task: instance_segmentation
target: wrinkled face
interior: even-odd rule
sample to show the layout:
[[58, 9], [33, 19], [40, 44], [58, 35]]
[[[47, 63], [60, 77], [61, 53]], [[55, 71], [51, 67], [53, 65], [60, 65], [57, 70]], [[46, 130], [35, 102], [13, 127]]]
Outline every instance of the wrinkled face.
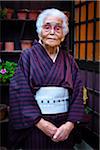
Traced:
[[52, 16], [49, 16], [45, 18], [42, 28], [42, 32], [41, 33], [40, 38], [43, 42], [43, 44], [48, 46], [53, 47], [59, 46], [61, 42], [62, 42], [64, 38], [62, 24], [63, 22], [61, 18]]

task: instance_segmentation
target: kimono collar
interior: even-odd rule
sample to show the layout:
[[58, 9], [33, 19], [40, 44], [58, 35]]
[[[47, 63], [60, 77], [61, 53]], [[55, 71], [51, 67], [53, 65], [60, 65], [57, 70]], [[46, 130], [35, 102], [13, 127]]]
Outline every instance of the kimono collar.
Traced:
[[[52, 59], [54, 63], [56, 60], [57, 56], [59, 52], [59, 47], [57, 47], [57, 51], [54, 58]], [[43, 46], [42, 42], [40, 41], [42, 40], [37, 41]]]

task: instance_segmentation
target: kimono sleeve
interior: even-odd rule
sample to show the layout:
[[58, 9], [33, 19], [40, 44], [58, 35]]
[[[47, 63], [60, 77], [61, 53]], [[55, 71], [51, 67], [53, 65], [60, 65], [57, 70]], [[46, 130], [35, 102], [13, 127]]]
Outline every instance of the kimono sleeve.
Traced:
[[72, 122], [81, 122], [83, 119], [84, 111], [83, 96], [83, 85], [82, 80], [80, 75], [80, 71], [77, 64], [76, 63], [73, 57], [72, 59], [72, 69], [71, 67], [72, 72], [73, 88], [72, 96], [71, 99], [70, 103], [70, 107], [68, 115], [68, 120]]
[[41, 118], [41, 112], [34, 98], [34, 96], [31, 89], [29, 82], [29, 69], [31, 64], [30, 63], [29, 59], [29, 55], [27, 51], [22, 53], [18, 63], [18, 66], [14, 75], [10, 82], [9, 93], [9, 102], [10, 108], [9, 117], [12, 124], [15, 129], [22, 129], [31, 127], [38, 122]]

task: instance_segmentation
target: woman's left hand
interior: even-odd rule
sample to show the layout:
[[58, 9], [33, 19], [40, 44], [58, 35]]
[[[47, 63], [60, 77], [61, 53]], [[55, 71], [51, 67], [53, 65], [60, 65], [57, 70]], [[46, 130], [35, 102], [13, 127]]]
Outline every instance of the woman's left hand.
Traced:
[[54, 142], [57, 142], [66, 140], [69, 136], [69, 135], [74, 127], [74, 123], [67, 121], [69, 122], [67, 122], [59, 127], [56, 132], [52, 139]]

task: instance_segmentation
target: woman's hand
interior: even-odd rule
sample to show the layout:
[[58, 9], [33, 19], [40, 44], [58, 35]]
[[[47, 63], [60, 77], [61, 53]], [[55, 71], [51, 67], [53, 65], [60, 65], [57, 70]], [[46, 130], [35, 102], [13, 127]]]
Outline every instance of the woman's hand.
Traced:
[[41, 119], [36, 125], [36, 127], [37, 127], [41, 130], [48, 136], [52, 138], [56, 132], [57, 131], [57, 127], [48, 121], [47, 121], [42, 118]]
[[57, 142], [66, 140], [69, 136], [69, 135], [74, 127], [74, 123], [70, 122], [66, 122], [66, 123], [60, 126], [57, 130], [55, 134], [52, 139], [54, 142]]

